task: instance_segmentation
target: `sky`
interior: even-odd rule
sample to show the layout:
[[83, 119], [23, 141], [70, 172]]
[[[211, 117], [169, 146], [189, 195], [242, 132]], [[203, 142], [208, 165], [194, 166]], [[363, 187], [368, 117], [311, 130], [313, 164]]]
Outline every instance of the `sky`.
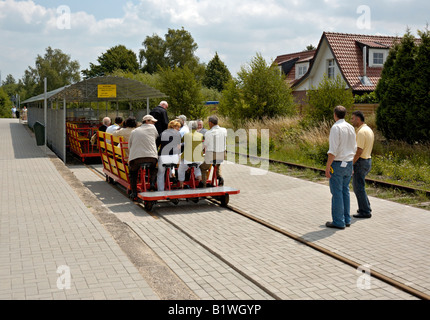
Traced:
[[29, 67], [34, 67], [37, 55], [44, 56], [47, 47], [60, 50], [79, 62], [82, 70], [89, 68], [90, 63], [97, 64], [97, 58], [111, 48], [120, 44], [135, 52], [137, 56], [146, 37], [156, 34], [163, 38], [169, 29], [184, 29], [190, 32], [198, 46], [196, 56], [204, 63], [208, 63], [217, 52], [234, 77], [242, 66], [247, 66], [259, 52], [269, 64], [279, 55], [303, 51], [310, 44], [317, 47], [323, 32], [334, 32], [376, 35], [403, 36], [408, 27], [415, 36], [418, 30], [424, 30], [430, 19], [430, 0], [383, 0], [363, 1], [319, 0], [315, 1], [299, 0], [133, 0], [126, 1], [112, 0], [0, 0], [0, 69], [2, 82], [9, 73], [18, 81]]

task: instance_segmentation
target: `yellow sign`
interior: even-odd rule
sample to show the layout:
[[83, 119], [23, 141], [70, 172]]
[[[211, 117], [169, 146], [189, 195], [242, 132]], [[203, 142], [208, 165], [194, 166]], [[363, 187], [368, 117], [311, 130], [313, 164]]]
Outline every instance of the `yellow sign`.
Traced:
[[117, 94], [116, 89], [116, 85], [103, 84], [99, 84], [101, 85], [98, 85], [98, 98], [116, 98]]

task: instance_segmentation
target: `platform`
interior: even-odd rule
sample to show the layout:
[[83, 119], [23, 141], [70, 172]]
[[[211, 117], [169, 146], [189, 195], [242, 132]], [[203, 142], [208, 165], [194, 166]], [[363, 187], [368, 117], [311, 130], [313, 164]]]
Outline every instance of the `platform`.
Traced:
[[[170, 285], [166, 278], [158, 277], [152, 284], [141, 275], [145, 271], [154, 275], [161, 269], [170, 270], [192, 293], [192, 299], [218, 300], [416, 300], [416, 297], [377, 279], [372, 278], [368, 287], [358, 285], [363, 272], [334, 259], [209, 201], [170, 203], [158, 207], [150, 214], [105, 180], [104, 176], [85, 165], [65, 166], [50, 153], [35, 145], [35, 140], [17, 120], [0, 119], [0, 160], [2, 200], [0, 204], [0, 299], [152, 299], [167, 298], [154, 289], [159, 284]], [[229, 204], [324, 248], [355, 261], [370, 271], [375, 270], [425, 293], [430, 294], [430, 211], [371, 197], [372, 218], [364, 220], [352, 219], [351, 227], [341, 230], [325, 228], [325, 222], [330, 220], [331, 194], [328, 186], [236, 164], [224, 163], [222, 169], [225, 184], [234, 189], [240, 189], [240, 193], [230, 199]], [[117, 239], [124, 233], [138, 237], [146, 251], [145, 255], [161, 259], [164, 265], [155, 267], [152, 263], [142, 265], [139, 259], [131, 259], [127, 250], [128, 239]], [[57, 289], [57, 268], [62, 265], [71, 266], [72, 278], [70, 291]], [[351, 214], [357, 209], [355, 197], [351, 192]], [[97, 169], [102, 172], [102, 164]]]

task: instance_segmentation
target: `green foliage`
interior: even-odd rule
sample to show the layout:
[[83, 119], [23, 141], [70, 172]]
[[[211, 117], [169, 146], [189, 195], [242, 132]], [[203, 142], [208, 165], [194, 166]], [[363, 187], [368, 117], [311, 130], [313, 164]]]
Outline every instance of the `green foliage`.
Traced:
[[322, 144], [315, 144], [311, 143], [308, 141], [304, 140], [299, 142], [300, 151], [309, 159], [312, 160], [315, 164], [320, 165], [325, 165], [327, 161], [327, 151], [329, 148], [329, 143], [328, 141]]
[[46, 50], [44, 57], [37, 55], [35, 63], [35, 68], [29, 67], [25, 75], [25, 82], [29, 82], [30, 86], [28, 92], [32, 91], [30, 95], [36, 95], [44, 93], [44, 78], [48, 78], [47, 89], [49, 91], [80, 81], [80, 76], [79, 71], [80, 67], [79, 62], [71, 59], [70, 55], [65, 54], [59, 49], [53, 49], [49, 46]]
[[198, 47], [191, 34], [182, 27], [181, 29], [168, 29], [164, 39], [155, 34], [152, 36], [147, 36], [145, 40], [142, 44], [144, 48], [140, 50], [139, 55], [140, 62], [142, 66], [142, 71], [152, 74], [161, 69], [169, 68], [173, 70], [177, 67], [182, 68], [188, 65], [188, 68], [196, 73], [202, 74], [204, 70], [199, 64], [198, 58], [194, 55]]
[[422, 41], [418, 44], [408, 29], [400, 43], [393, 46], [388, 56], [379, 82], [376, 89], [376, 95], [381, 102], [377, 110], [376, 121], [378, 128], [387, 139], [400, 140], [412, 143], [419, 141], [430, 141], [430, 34], [428, 30], [424, 32], [418, 31]]
[[352, 109], [354, 102], [354, 100], [351, 89], [346, 89], [346, 84], [339, 74], [335, 79], [329, 79], [325, 73], [324, 78], [319, 84], [317, 88], [312, 87], [312, 90], [307, 91], [308, 105], [306, 112], [308, 120], [309, 119], [313, 122], [317, 122], [326, 120], [330, 121], [333, 117], [333, 111], [336, 106], [341, 105], [345, 107], [348, 111]]
[[292, 115], [295, 111], [295, 105], [291, 89], [285, 81], [284, 77], [280, 74], [278, 69], [266, 63], [261, 54], [257, 54], [247, 67], [242, 67], [238, 74], [238, 78], [228, 81], [223, 92], [223, 99], [221, 100], [219, 110], [222, 115], [230, 118], [235, 125], [239, 124], [242, 120], [255, 119], [271, 118], [279, 116]]
[[221, 92], [224, 88], [225, 84], [231, 79], [231, 75], [226, 65], [222, 62], [217, 52], [214, 57], [208, 64], [205, 71], [205, 75], [203, 79], [203, 84], [208, 88], [214, 88]]
[[169, 113], [172, 113], [177, 116], [183, 114], [191, 119], [204, 118], [206, 115], [206, 109], [203, 103], [203, 97], [201, 93], [201, 86], [199, 82], [197, 82], [193, 73], [186, 65], [183, 69], [178, 67], [174, 69], [167, 68], [160, 71], [160, 84], [159, 89], [164, 93], [169, 96]]
[[4, 88], [0, 87], [0, 118], [10, 118], [12, 114], [11, 112], [12, 104], [12, 103], [9, 96], [8, 95], [3, 89]]
[[378, 103], [378, 100], [376, 96], [376, 94], [374, 91], [370, 93], [365, 93], [361, 95], [354, 95], [354, 102], [357, 103], [361, 103], [365, 104], [367, 103], [369, 104], [374, 103]]
[[118, 69], [135, 73], [139, 70], [139, 66], [136, 55], [133, 51], [128, 49], [124, 45], [119, 45], [111, 48], [101, 55], [97, 60], [100, 65], [96, 65], [90, 62], [90, 69], [83, 70], [82, 73], [85, 78], [90, 78], [99, 76], [103, 76], [114, 71]]

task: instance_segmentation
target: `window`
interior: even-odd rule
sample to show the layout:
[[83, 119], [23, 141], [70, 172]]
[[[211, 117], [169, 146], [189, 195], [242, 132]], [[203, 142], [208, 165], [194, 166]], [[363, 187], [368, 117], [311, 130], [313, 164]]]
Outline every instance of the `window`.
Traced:
[[297, 65], [296, 66], [296, 79], [298, 79], [302, 77], [308, 70], [308, 64], [299, 64]]
[[384, 61], [384, 54], [382, 53], [374, 52], [373, 55], [373, 64], [376, 65], [383, 65]]
[[328, 60], [327, 61], [327, 75], [329, 79], [330, 79], [334, 78], [335, 74], [335, 64], [334, 59], [330, 59]]

